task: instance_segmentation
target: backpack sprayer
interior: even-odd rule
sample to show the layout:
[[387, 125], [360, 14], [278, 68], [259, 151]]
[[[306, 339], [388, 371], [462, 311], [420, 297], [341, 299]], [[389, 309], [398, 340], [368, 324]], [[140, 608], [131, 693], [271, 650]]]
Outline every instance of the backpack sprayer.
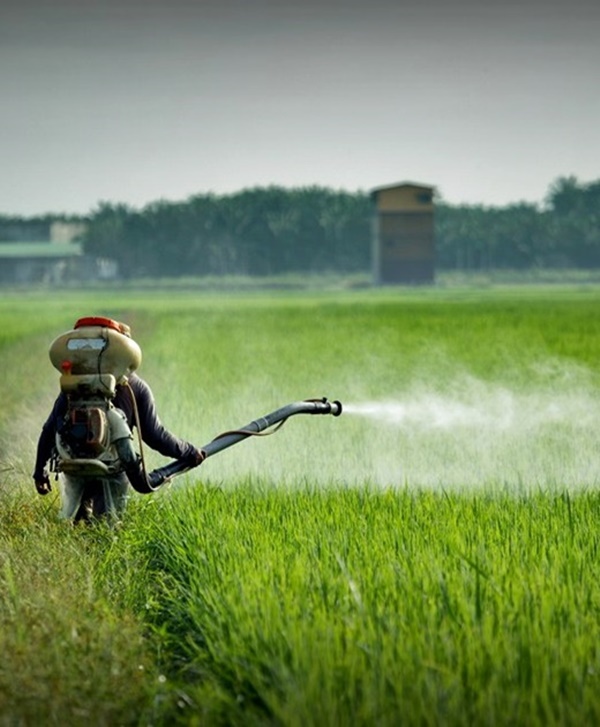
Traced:
[[[343, 407], [339, 401], [329, 401], [325, 398], [313, 399], [292, 403], [263, 416], [238, 429], [222, 433], [201, 448], [203, 459], [192, 465], [189, 460], [175, 460], [149, 473], [145, 469], [143, 458], [135, 452], [132, 433], [124, 413], [113, 404], [117, 385], [127, 386], [127, 377], [141, 364], [141, 350], [137, 343], [131, 339], [128, 327], [111, 319], [99, 317], [80, 318], [72, 330], [60, 335], [51, 345], [49, 353], [52, 364], [61, 373], [60, 386], [67, 399], [67, 413], [56, 435], [56, 470], [69, 475], [87, 477], [108, 477], [125, 472], [135, 491], [146, 494], [155, 491], [168, 480], [197, 466], [205, 459], [249, 437], [274, 433], [292, 416], [303, 413], [340, 415]], [[141, 433], [138, 426], [139, 444], [142, 450]], [[270, 432], [265, 431], [276, 425]]]

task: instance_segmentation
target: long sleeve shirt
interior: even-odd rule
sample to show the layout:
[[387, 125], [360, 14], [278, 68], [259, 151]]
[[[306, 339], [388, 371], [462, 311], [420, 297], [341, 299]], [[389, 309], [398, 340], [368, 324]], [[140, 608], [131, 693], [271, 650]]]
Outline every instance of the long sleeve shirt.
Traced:
[[[145, 381], [133, 373], [129, 378], [129, 388], [125, 385], [117, 385], [113, 405], [123, 411], [130, 429], [137, 427], [132, 392], [135, 397], [139, 419], [139, 426], [143, 442], [163, 456], [175, 459], [192, 458], [197, 449], [193, 444], [183, 441], [168, 431], [160, 421], [151, 389]], [[67, 396], [62, 392], [56, 399], [52, 410], [43, 426], [38, 442], [34, 474], [34, 478], [38, 477], [43, 471], [52, 454], [55, 445], [56, 433], [62, 422], [67, 411], [68, 403]]]

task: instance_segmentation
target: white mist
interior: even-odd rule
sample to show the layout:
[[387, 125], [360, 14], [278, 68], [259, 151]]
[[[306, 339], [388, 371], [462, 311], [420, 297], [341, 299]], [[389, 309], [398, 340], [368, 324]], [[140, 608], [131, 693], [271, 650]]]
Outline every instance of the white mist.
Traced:
[[359, 449], [363, 473], [370, 469], [372, 479], [379, 484], [453, 488], [464, 487], [505, 486], [523, 488], [582, 488], [596, 486], [600, 479], [600, 397], [597, 391], [581, 382], [572, 381], [566, 386], [529, 389], [510, 388], [465, 378], [445, 392], [429, 391], [421, 385], [399, 397], [344, 403], [344, 415], [356, 421], [352, 431], [362, 430]]

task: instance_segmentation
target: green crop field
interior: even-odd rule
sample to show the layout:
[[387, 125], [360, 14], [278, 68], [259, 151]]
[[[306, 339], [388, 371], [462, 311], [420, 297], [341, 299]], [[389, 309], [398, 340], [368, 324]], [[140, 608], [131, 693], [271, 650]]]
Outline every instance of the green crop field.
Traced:
[[[600, 289], [592, 285], [514, 287], [225, 293], [174, 289], [5, 293], [0, 300], [0, 470], [0, 725], [512, 725], [589, 725], [600, 722]], [[31, 478], [37, 436], [58, 391], [58, 376], [47, 355], [50, 342], [83, 315], [106, 315], [128, 322], [144, 353], [140, 373], [152, 387], [164, 425], [198, 445], [295, 400], [325, 396], [343, 401], [342, 417], [292, 417], [277, 434], [236, 444], [148, 497], [133, 492], [121, 524], [71, 527], [59, 518], [59, 486], [45, 498], [36, 495]], [[165, 464], [158, 454], [145, 452], [151, 467]]]

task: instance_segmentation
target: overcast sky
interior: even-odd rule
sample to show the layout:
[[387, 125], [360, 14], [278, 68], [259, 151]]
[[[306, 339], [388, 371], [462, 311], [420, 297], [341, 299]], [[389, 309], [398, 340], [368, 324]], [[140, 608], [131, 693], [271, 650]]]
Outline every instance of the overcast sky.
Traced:
[[87, 213], [101, 201], [122, 202], [138, 207], [159, 199], [182, 200], [194, 194], [234, 192], [243, 188], [274, 184], [289, 187], [316, 185], [356, 191], [408, 180], [435, 186], [443, 199], [451, 203], [503, 205], [519, 201], [541, 202], [556, 177], [575, 175], [582, 183], [600, 179], [600, 2], [596, 0], [479, 0], [195, 0], [3, 0], [0, 9], [0, 213], [30, 215], [48, 212]]

